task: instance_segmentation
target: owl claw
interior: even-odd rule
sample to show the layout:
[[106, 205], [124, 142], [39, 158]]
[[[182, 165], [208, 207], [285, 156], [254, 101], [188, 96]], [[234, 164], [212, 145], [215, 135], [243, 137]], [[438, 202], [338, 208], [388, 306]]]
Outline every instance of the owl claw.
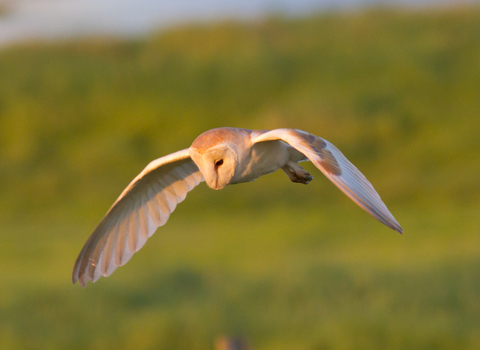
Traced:
[[297, 183], [308, 184], [313, 178], [313, 176], [297, 164], [295, 163], [290, 163], [285, 166], [281, 168], [289, 177], [292, 182]]
[[305, 171], [305, 173], [300, 175], [299, 174], [295, 174], [295, 177], [291, 179], [292, 182], [299, 183], [307, 184], [314, 178], [309, 173]]

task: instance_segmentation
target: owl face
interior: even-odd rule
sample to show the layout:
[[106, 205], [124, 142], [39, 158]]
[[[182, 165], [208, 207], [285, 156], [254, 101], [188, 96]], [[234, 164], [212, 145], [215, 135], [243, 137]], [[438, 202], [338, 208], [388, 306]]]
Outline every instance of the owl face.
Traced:
[[233, 177], [234, 176], [237, 164], [237, 156], [233, 149], [226, 145], [218, 145], [206, 150], [205, 152], [201, 153], [194, 149], [190, 149], [190, 155], [193, 160], [199, 169], [209, 187], [216, 190], [222, 189], [228, 185]]

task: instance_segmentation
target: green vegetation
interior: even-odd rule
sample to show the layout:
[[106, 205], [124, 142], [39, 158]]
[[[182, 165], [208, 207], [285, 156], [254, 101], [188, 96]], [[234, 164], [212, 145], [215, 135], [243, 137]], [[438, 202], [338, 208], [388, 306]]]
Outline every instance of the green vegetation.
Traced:
[[[480, 114], [480, 8], [412, 11], [371, 10], [357, 13], [328, 13], [300, 19], [273, 18], [253, 23], [225, 23], [184, 27], [136, 41], [97, 40], [13, 47], [0, 51], [0, 214], [3, 252], [0, 256], [0, 342], [3, 349], [212, 349], [214, 338], [222, 334], [240, 334], [258, 349], [480, 349], [480, 148], [478, 123]], [[369, 178], [405, 230], [403, 237], [389, 230], [360, 210], [318, 172], [306, 165], [316, 179], [307, 186], [292, 184], [283, 173], [272, 174], [253, 183], [214, 191], [202, 186], [195, 190], [133, 260], [109, 277], [83, 289], [70, 283], [72, 265], [85, 240], [123, 188], [150, 160], [188, 146], [198, 134], [219, 125], [263, 129], [294, 127], [317, 134], [336, 144]]]

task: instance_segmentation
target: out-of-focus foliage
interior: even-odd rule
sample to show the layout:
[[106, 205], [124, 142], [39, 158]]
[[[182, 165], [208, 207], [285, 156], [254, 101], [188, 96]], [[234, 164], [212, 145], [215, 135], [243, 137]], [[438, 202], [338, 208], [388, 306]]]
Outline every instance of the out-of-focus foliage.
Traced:
[[[301, 19], [272, 18], [252, 23], [227, 23], [187, 26], [135, 41], [98, 40], [11, 48], [0, 51], [0, 220], [3, 224], [0, 285], [0, 340], [3, 349], [132, 349], [212, 349], [213, 339], [219, 334], [241, 334], [258, 349], [474, 349], [480, 347], [480, 199], [480, 125], [480, 12], [479, 8], [411, 11], [372, 10], [355, 13], [328, 13]], [[360, 210], [311, 166], [315, 180], [307, 186], [293, 184], [282, 174], [274, 174], [251, 183], [215, 192], [202, 186], [195, 190], [134, 259], [111, 277], [83, 290], [69, 285], [69, 269], [89, 233], [122, 189], [150, 160], [189, 146], [198, 134], [219, 125], [261, 129], [292, 127], [312, 132], [333, 142], [366, 174], [406, 231], [403, 237], [389, 231]]]

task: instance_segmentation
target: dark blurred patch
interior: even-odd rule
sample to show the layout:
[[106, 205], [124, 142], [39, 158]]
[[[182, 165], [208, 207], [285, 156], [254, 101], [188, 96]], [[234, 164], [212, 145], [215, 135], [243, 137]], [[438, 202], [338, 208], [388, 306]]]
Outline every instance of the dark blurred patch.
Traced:
[[125, 307], [130, 307], [134, 309], [144, 308], [159, 307], [163, 308], [168, 307], [176, 307], [181, 304], [186, 303], [193, 303], [203, 297], [205, 290], [205, 278], [200, 271], [196, 271], [189, 268], [181, 268], [163, 275], [158, 275], [155, 278], [144, 282], [139, 290], [133, 289], [130, 293], [118, 295], [118, 301]]
[[367, 95], [359, 96], [358, 103], [357, 101], [359, 111], [363, 116], [365, 118], [373, 118], [378, 116], [378, 114], [387, 113], [387, 114], [394, 113], [398, 110], [398, 97], [389, 94], [383, 93], [375, 93]]
[[228, 336], [220, 336], [222, 337], [218, 337], [215, 341], [215, 350], [249, 350], [250, 348], [245, 340], [240, 337]]
[[9, 13], [9, 9], [3, 4], [0, 4], [0, 17], [2, 17], [8, 14]]

